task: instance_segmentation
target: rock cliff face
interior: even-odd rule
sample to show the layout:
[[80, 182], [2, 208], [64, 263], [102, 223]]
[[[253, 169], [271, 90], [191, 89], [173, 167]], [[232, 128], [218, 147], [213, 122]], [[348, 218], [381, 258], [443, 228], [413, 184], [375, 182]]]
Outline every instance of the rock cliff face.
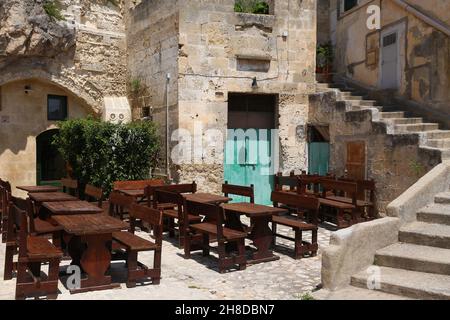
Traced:
[[48, 16], [43, 8], [43, 1], [37, 0], [1, 0], [0, 5], [0, 68], [12, 60], [24, 57], [53, 57], [61, 53], [70, 50], [76, 44], [76, 33], [74, 28], [69, 27], [66, 22], [59, 22]]

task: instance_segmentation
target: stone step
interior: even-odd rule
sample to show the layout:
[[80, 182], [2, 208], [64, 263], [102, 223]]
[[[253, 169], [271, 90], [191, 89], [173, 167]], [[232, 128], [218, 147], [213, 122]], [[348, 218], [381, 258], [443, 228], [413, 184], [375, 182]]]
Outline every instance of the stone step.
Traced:
[[450, 204], [450, 192], [444, 192], [437, 195], [436, 195], [435, 199], [435, 203], [442, 204]]
[[381, 112], [380, 115], [381, 118], [384, 119], [391, 119], [395, 118], [397, 119], [406, 117], [404, 112]]
[[419, 124], [423, 123], [423, 118], [390, 118], [386, 120], [394, 123], [395, 124], [400, 124], [398, 125], [405, 124]]
[[446, 225], [438, 224], [434, 224], [418, 221], [409, 224], [401, 228], [399, 234], [399, 240], [400, 242], [437, 247], [441, 248], [450, 249], [450, 226]]
[[427, 145], [434, 148], [438, 148], [445, 149], [450, 148], [450, 139], [431, 139], [426, 142], [426, 146]]
[[363, 100], [363, 97], [361, 96], [345, 95], [343, 95], [343, 98], [346, 100], [354, 100], [359, 101]]
[[450, 130], [434, 130], [436, 131], [431, 131], [426, 133], [427, 140], [428, 139], [450, 139]]
[[445, 249], [419, 245], [404, 243], [397, 243], [376, 252], [375, 259], [375, 264], [379, 266], [403, 269], [407, 270], [439, 274], [446, 275], [450, 275], [450, 249]]
[[[450, 300], [450, 276], [412, 271], [385, 267], [380, 267], [380, 286], [376, 290], [391, 294], [400, 295], [416, 299], [433, 300], [433, 299]], [[373, 274], [364, 271], [355, 275], [351, 279], [351, 284], [361, 288], [367, 288], [367, 282], [371, 283], [373, 276]]]
[[335, 291], [331, 291], [324, 289], [317, 291], [312, 293], [312, 297], [316, 300], [373, 300], [411, 300], [411, 298], [386, 293], [379, 291], [360, 288], [353, 286], [348, 286], [341, 289]]
[[420, 132], [431, 131], [439, 129], [439, 124], [433, 123], [422, 123], [418, 124], [404, 124], [396, 125], [395, 128], [397, 132]]
[[[427, 206], [423, 208], [417, 213], [417, 217], [418, 221], [426, 222], [429, 223], [449, 225], [450, 227], [450, 202], [446, 204], [438, 203]], [[438, 198], [438, 200], [444, 199], [445, 198]], [[450, 200], [450, 198], [445, 199]]]

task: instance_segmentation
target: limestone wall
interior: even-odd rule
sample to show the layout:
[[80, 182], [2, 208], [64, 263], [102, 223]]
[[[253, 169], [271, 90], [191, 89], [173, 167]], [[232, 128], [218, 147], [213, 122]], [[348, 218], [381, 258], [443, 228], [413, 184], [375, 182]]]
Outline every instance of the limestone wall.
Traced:
[[318, 0], [317, 3], [317, 44], [324, 44], [330, 41], [330, 0]]
[[[415, 101], [424, 106], [421, 112], [431, 120], [450, 126], [449, 116], [450, 94], [448, 90], [450, 83], [450, 38], [407, 12], [391, 1], [367, 0], [361, 2], [360, 6], [340, 15], [335, 28], [331, 30], [336, 46], [335, 70], [338, 74], [343, 75], [375, 89], [381, 87], [381, 69], [380, 34], [393, 28], [399, 28], [399, 54], [400, 64], [398, 72], [399, 82], [399, 87], [395, 94], [402, 98]], [[422, 1], [414, 0], [405, 1], [411, 4], [429, 16], [448, 24], [448, 13], [450, 9], [450, 2], [443, 0]], [[381, 30], [369, 30], [366, 25], [368, 17], [366, 10], [368, 4], [381, 6]], [[333, 14], [337, 14], [338, 0], [331, 0], [331, 6]]]
[[419, 136], [415, 134], [387, 134], [386, 124], [378, 121], [378, 109], [372, 109], [360, 111], [346, 112], [346, 103], [336, 103], [336, 95], [334, 92], [312, 95], [310, 99], [310, 105], [309, 120], [311, 124], [329, 125], [331, 150], [330, 159], [330, 171], [341, 177], [345, 174], [347, 152], [347, 142], [358, 141], [366, 142], [366, 159], [367, 179], [374, 179], [376, 183], [376, 202], [380, 215], [386, 216], [386, 206], [404, 192], [421, 177], [441, 162], [441, 154], [432, 152], [419, 148]]
[[[307, 168], [305, 129], [307, 118], [307, 94], [312, 92], [315, 74], [316, 22], [316, 1], [274, 1], [273, 15], [261, 15], [234, 13], [234, 0], [200, 1], [186, 1], [180, 1], [182, 9], [180, 10], [179, 99], [179, 126], [193, 133], [195, 122], [202, 124], [204, 129], [214, 128], [220, 130], [224, 137], [227, 126], [228, 94], [233, 92], [246, 93], [268, 93], [279, 94], [278, 117], [278, 126], [280, 130], [281, 154], [280, 165], [286, 170]], [[217, 146], [206, 152], [213, 155], [213, 163], [185, 164], [181, 166], [180, 181], [189, 181], [196, 180], [201, 188], [209, 187], [216, 192], [223, 180], [223, 143], [216, 140]], [[270, 61], [270, 66], [267, 72], [240, 71], [237, 66], [239, 57], [253, 61], [257, 60]], [[252, 89], [252, 78], [257, 77], [258, 89]]]
[[[13, 186], [22, 185], [36, 185], [36, 137], [41, 133], [50, 129], [55, 128], [56, 122], [47, 120], [47, 94], [68, 96], [68, 118], [75, 118], [84, 117], [91, 112], [91, 108], [69, 92], [55, 85], [36, 80], [26, 80], [22, 81], [12, 82], [2, 86], [1, 94], [0, 125], [0, 177], [11, 182]], [[29, 86], [34, 90], [27, 94], [24, 90], [24, 86]], [[13, 188], [15, 195], [18, 191]]]

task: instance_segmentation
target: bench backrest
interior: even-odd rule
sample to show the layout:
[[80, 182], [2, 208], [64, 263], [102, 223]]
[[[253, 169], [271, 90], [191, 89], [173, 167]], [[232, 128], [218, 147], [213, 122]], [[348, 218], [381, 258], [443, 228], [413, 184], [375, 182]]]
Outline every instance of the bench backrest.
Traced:
[[63, 190], [63, 192], [68, 193], [74, 196], [78, 197], [78, 182], [79, 181], [68, 178], [64, 178], [60, 180]]
[[224, 217], [224, 211], [221, 206], [191, 201], [185, 199], [184, 202], [185, 209], [184, 212], [184, 231], [189, 227], [189, 222], [188, 215], [205, 216], [204, 222], [207, 222], [215, 224], [217, 228], [217, 241], [223, 241], [223, 226], [225, 218]]
[[356, 183], [358, 188], [358, 192], [357, 194], [358, 200], [368, 200], [374, 203], [375, 199], [375, 197], [376, 185], [374, 180], [356, 180], [345, 178], [339, 178], [338, 181], [351, 182], [352, 182]]
[[119, 215], [119, 216], [124, 213], [129, 212], [130, 207], [135, 203], [135, 199], [133, 197], [125, 195], [117, 191], [112, 191], [109, 198], [109, 213], [111, 216], [115, 216]]
[[149, 224], [154, 233], [155, 240], [156, 244], [160, 246], [162, 245], [163, 223], [163, 214], [162, 210], [158, 210], [141, 205], [133, 204], [130, 208], [130, 232], [134, 233], [136, 225], [136, 220], [140, 220]]
[[194, 182], [190, 184], [175, 184], [171, 185], [153, 186], [147, 186], [145, 189], [145, 197], [147, 200], [149, 208], [153, 206], [153, 201], [156, 189], [170, 192], [183, 194], [181, 193], [196, 193], [197, 191], [197, 186], [196, 182]]
[[321, 195], [325, 198], [328, 191], [333, 191], [337, 193], [337, 194], [342, 193], [347, 197], [352, 199], [352, 203], [356, 206], [357, 200], [358, 186], [356, 182], [337, 180], [324, 179], [321, 181], [321, 185], [323, 189], [323, 194]]
[[102, 208], [103, 198], [103, 190], [92, 185], [88, 184], [87, 184], [85, 188], [85, 196], [98, 202], [98, 207], [101, 208]]
[[150, 179], [148, 180], [124, 181], [117, 181], [113, 183], [113, 190], [143, 190], [148, 186], [161, 186], [165, 185], [165, 181], [161, 179]]
[[289, 191], [297, 191], [300, 187], [300, 182], [298, 178], [294, 174], [294, 172], [291, 172], [290, 176], [283, 176], [281, 172], [275, 175], [274, 182], [274, 187], [275, 191], [281, 191], [285, 190], [286, 185], [288, 187]]
[[281, 192], [274, 191], [271, 195], [271, 200], [273, 203], [274, 207], [279, 207], [280, 204], [283, 204], [287, 206], [299, 209], [308, 210], [318, 211], [320, 204], [319, 199], [315, 197]]
[[254, 203], [254, 187], [253, 183], [250, 187], [245, 186], [235, 185], [228, 184], [228, 181], [224, 181], [226, 182], [222, 185], [222, 193], [223, 193], [225, 197], [229, 197], [229, 195], [237, 195], [246, 197], [250, 198], [250, 203]]
[[183, 196], [179, 193], [172, 192], [164, 190], [156, 189], [154, 195], [153, 208], [156, 209], [159, 203], [160, 204], [174, 204], [177, 206], [178, 214], [179, 219], [183, 219], [183, 208], [184, 200]]

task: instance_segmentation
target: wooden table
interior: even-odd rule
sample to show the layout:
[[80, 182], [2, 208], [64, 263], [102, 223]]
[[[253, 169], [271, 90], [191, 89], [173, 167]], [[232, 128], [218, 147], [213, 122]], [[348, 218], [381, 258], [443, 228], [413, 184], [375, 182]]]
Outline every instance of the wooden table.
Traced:
[[131, 196], [137, 198], [141, 197], [141, 198], [145, 196], [145, 192], [144, 189], [129, 190], [125, 190], [121, 189], [120, 190], [116, 190], [126, 195]]
[[112, 240], [112, 233], [117, 231], [128, 230], [128, 224], [120, 220], [107, 215], [99, 214], [92, 215], [66, 215], [54, 216], [53, 218], [64, 230], [70, 237], [68, 244], [68, 250], [72, 260], [72, 265], [78, 265], [88, 276], [81, 280], [80, 288], [73, 289], [70, 293], [78, 293], [97, 290], [105, 290], [120, 287], [120, 284], [112, 283], [111, 276], [106, 274], [111, 262], [111, 253], [109, 246]]
[[51, 192], [56, 192], [61, 190], [61, 188], [60, 187], [52, 186], [18, 186], [17, 189], [25, 191], [29, 193]]
[[209, 204], [219, 204], [226, 203], [232, 200], [232, 198], [226, 197], [219, 195], [208, 193], [195, 193], [191, 194], [183, 194], [186, 200], [191, 201]]
[[247, 203], [232, 203], [222, 205], [227, 215], [230, 224], [229, 227], [239, 229], [240, 222], [239, 217], [241, 215], [245, 215], [250, 218], [252, 227], [249, 237], [252, 241], [257, 250], [253, 255], [252, 259], [247, 261], [249, 264], [253, 264], [270, 261], [279, 260], [278, 256], [274, 255], [270, 248], [273, 238], [272, 230], [270, 229], [269, 225], [272, 215], [279, 215], [288, 211], [285, 209], [271, 207], [257, 204]]
[[86, 201], [77, 200], [75, 201], [68, 201], [50, 202], [46, 202], [42, 203], [42, 207], [46, 208], [53, 216], [64, 215], [74, 215], [89, 214], [93, 214], [102, 213], [103, 209], [93, 204]]
[[39, 204], [40, 204], [44, 202], [55, 202], [72, 201], [76, 201], [79, 199], [71, 195], [61, 192], [42, 192], [40, 193], [29, 193], [29, 195], [30, 199]]

